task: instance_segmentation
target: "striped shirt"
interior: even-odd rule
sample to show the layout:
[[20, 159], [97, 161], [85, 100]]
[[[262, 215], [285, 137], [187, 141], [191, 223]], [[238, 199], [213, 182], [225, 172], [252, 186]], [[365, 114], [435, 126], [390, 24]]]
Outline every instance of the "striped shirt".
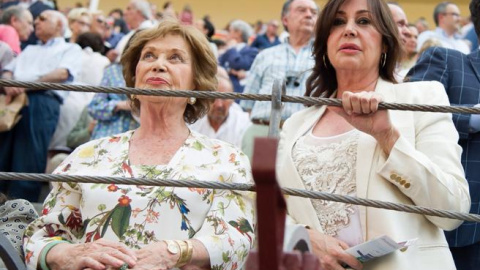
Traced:
[[[286, 95], [297, 96], [303, 96], [305, 92], [306, 81], [308, 78], [314, 65], [314, 59], [312, 55], [312, 51], [313, 39], [297, 53], [289, 43], [285, 43], [266, 49], [259, 53], [253, 63], [248, 75], [244, 93], [249, 94], [271, 94], [274, 80], [283, 80], [290, 76], [291, 79], [286, 88]], [[267, 101], [259, 101], [243, 100], [239, 103], [244, 109], [251, 112], [251, 119], [261, 119], [266, 120], [270, 119], [271, 106], [271, 102]], [[304, 104], [290, 103], [284, 103], [282, 110], [282, 119], [284, 120], [291, 116], [292, 114], [305, 108]]]

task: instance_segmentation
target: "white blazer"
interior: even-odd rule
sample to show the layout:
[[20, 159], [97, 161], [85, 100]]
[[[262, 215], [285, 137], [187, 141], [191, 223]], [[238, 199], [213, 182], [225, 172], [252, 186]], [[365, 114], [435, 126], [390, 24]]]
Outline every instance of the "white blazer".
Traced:
[[[392, 111], [390, 113], [391, 120], [401, 135], [388, 157], [378, 145], [375, 139], [368, 134], [360, 133], [357, 151], [356, 182], [358, 197], [383, 201], [458, 211], [468, 213], [470, 208], [470, 199], [468, 186], [460, 160], [462, 148], [457, 144], [458, 134], [451, 119], [451, 114], [404, 111]], [[406, 270], [415, 269], [430, 270], [456, 269], [442, 230], [452, 230], [460, 225], [462, 221], [359, 206], [359, 210], [364, 241], [384, 235], [388, 235], [396, 241], [400, 241], [418, 238], [416, 244], [404, 252], [397, 251], [390, 255], [366, 263], [364, 269], [387, 270]], [[303, 182], [294, 165], [292, 158], [292, 150], [296, 141], [308, 132], [323, 114], [326, 106], [309, 108], [292, 115], [283, 126], [277, 161], [277, 177], [282, 187], [305, 189]], [[393, 84], [379, 78], [375, 91], [383, 95], [385, 102], [416, 104], [449, 105], [449, 101], [442, 84], [435, 82], [420, 82]], [[288, 196], [287, 201], [289, 214], [296, 222], [307, 225], [321, 232], [321, 227], [310, 199]]]

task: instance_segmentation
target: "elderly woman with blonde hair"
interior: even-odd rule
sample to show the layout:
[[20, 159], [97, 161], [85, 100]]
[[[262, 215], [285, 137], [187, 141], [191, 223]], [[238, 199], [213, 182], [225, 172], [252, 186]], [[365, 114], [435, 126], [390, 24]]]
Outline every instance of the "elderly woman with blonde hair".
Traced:
[[[232, 269], [241, 268], [255, 239], [253, 231], [255, 220], [252, 202], [248, 194], [225, 190], [216, 190], [200, 188], [179, 188], [138, 185], [62, 183], [54, 183], [54, 187], [44, 205], [43, 216], [32, 223], [27, 229], [24, 247], [28, 266], [32, 268], [53, 269], [103, 269], [107, 268], [160, 269], [180, 268], [185, 269]], [[185, 123], [192, 123], [208, 111], [210, 100], [156, 96], [131, 95], [132, 104], [140, 114], [141, 124], [138, 129], [114, 136], [92, 141], [78, 148], [57, 169], [55, 173], [65, 175], [115, 176], [134, 178], [220, 181], [228, 183], [250, 183], [252, 179], [249, 162], [245, 155], [230, 144], [208, 138], [189, 129]], [[157, 28], [145, 30], [136, 36], [122, 58], [123, 70], [127, 86], [147, 89], [208, 91], [217, 88], [216, 74], [217, 65], [206, 38], [194, 28], [183, 26], [176, 22], [165, 21]]]
[[68, 20], [68, 25], [71, 32], [71, 36], [68, 42], [76, 43], [78, 36], [86, 32], [90, 31], [92, 20], [92, 16], [88, 9], [84, 8], [74, 8], [69, 12], [67, 16]]

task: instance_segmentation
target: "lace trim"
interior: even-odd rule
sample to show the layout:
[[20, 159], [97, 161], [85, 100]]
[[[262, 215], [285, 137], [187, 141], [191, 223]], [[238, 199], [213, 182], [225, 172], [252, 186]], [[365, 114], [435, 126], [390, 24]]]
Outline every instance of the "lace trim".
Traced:
[[[358, 137], [358, 131], [343, 137], [337, 142], [318, 145], [305, 142], [306, 136], [301, 137], [296, 143], [293, 149], [292, 156], [295, 166], [301, 177], [307, 190], [320, 191], [343, 195], [356, 195], [356, 183], [355, 178]], [[350, 217], [355, 213], [356, 209], [354, 205], [321, 200], [311, 200], [325, 234], [332, 236], [336, 236], [341, 229], [348, 227], [350, 221]]]

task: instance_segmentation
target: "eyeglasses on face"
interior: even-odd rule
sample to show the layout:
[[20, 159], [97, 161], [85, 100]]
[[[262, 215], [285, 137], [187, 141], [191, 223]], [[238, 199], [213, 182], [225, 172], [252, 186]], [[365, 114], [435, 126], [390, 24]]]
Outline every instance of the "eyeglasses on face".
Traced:
[[40, 21], [42, 21], [42, 22], [47, 20], [47, 17], [44, 15], [40, 15], [36, 18]]
[[74, 20], [82, 26], [84, 27], [87, 26], [85, 27], [90, 27], [90, 23], [84, 21], [78, 20]]

